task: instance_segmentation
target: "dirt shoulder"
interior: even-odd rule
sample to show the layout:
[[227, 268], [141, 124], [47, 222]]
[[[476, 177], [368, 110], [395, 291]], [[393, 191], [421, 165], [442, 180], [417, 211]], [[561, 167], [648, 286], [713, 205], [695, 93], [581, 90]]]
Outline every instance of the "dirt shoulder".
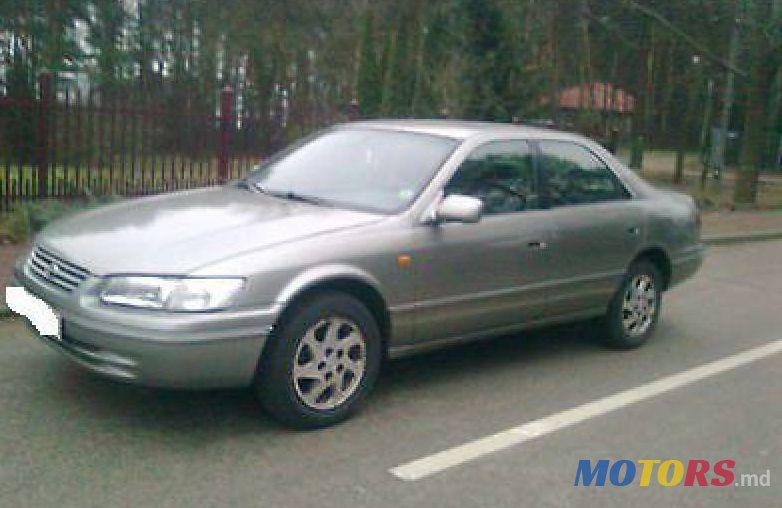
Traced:
[[782, 210], [777, 211], [717, 211], [706, 213], [702, 216], [703, 224], [703, 236], [726, 235], [736, 235], [757, 232], [782, 231]]

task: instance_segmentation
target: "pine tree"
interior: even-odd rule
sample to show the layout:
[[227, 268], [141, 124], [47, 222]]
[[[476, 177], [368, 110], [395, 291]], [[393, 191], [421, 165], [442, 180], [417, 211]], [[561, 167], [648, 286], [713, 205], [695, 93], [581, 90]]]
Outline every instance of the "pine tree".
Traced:
[[389, 62], [386, 91], [383, 101], [383, 110], [385, 114], [395, 117], [406, 117], [410, 115], [415, 81], [414, 66], [411, 49], [411, 22], [402, 15], [398, 23], [390, 50]]
[[358, 74], [357, 93], [361, 115], [365, 118], [375, 117], [379, 115], [381, 106], [383, 89], [383, 78], [381, 66], [375, 48], [374, 40], [375, 36], [374, 32], [373, 13], [367, 8], [364, 18], [362, 39]]
[[466, 118], [477, 119], [508, 120], [509, 116], [507, 106], [503, 100], [508, 90], [510, 73], [511, 59], [506, 42], [506, 25], [503, 19], [503, 13], [494, 1], [476, 0], [462, 0], [460, 7], [464, 15], [462, 47], [464, 56], [461, 75], [464, 84], [463, 105], [463, 113]]

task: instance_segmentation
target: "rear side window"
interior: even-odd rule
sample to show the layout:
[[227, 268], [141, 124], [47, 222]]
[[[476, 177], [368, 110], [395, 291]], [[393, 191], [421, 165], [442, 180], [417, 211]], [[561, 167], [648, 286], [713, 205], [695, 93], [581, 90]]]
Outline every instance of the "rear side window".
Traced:
[[587, 149], [574, 143], [565, 141], [540, 141], [541, 162], [546, 188], [545, 196], [548, 205], [553, 207], [619, 200], [629, 198], [629, 194], [613, 172], [599, 159]]

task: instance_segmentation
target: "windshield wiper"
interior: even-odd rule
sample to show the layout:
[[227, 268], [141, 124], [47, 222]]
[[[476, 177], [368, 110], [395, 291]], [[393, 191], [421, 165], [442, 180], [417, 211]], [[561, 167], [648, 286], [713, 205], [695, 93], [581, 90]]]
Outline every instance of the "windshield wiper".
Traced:
[[316, 197], [299, 194], [293, 191], [280, 191], [267, 189], [260, 185], [256, 184], [252, 187], [257, 191], [264, 194], [291, 201], [297, 201], [322, 206], [326, 206], [325, 200]]

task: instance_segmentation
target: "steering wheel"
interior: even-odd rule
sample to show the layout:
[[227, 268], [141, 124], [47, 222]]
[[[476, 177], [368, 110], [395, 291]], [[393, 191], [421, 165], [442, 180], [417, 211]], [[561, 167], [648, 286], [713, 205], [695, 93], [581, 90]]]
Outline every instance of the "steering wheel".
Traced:
[[495, 188], [504, 192], [509, 195], [517, 197], [521, 200], [523, 206], [526, 207], [527, 203], [527, 196], [506, 185], [493, 181], [484, 181], [485, 184], [490, 187]]

